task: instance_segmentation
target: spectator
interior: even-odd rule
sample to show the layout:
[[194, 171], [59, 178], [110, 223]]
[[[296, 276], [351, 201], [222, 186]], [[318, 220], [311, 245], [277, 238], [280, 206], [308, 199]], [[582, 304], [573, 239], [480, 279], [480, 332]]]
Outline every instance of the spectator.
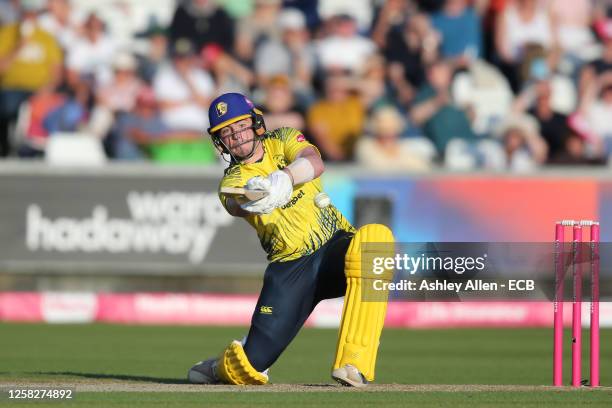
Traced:
[[560, 137], [561, 144], [561, 148], [549, 161], [550, 164], [557, 165], [562, 165], [566, 166], [571, 165], [602, 165], [606, 164], [606, 159], [600, 157], [588, 158], [586, 144], [584, 138], [578, 133], [568, 128], [568, 132]]
[[214, 149], [208, 141], [203, 139], [201, 131], [177, 131], [170, 128], [161, 120], [153, 91], [145, 87], [140, 90], [137, 96], [135, 105], [131, 112], [121, 116], [117, 123], [117, 137], [114, 141], [114, 151], [118, 160], [143, 160], [151, 156], [155, 161], [168, 162], [189, 162], [210, 163], [216, 161]]
[[252, 14], [243, 18], [238, 21], [237, 28], [236, 55], [242, 62], [249, 63], [252, 61], [255, 55], [255, 49], [262, 43], [266, 41], [279, 41], [281, 33], [277, 23], [282, 4], [282, 0], [255, 0], [255, 8]]
[[368, 111], [374, 110], [377, 106], [393, 103], [393, 98], [388, 95], [386, 87], [385, 76], [385, 71], [386, 61], [380, 54], [375, 54], [368, 59], [362, 73], [358, 78], [358, 90], [362, 100]]
[[53, 35], [64, 50], [68, 49], [79, 37], [79, 22], [76, 14], [71, 7], [70, 0], [48, 0], [47, 7], [48, 11], [39, 16], [39, 23], [41, 27]]
[[312, 97], [312, 90], [311, 83], [315, 66], [315, 52], [313, 47], [309, 42], [309, 34], [306, 28], [306, 23], [303, 13], [297, 9], [290, 8], [282, 11], [277, 20], [283, 36], [279, 39], [270, 39], [262, 43], [257, 49], [254, 64], [258, 82], [266, 84], [273, 76], [286, 75], [302, 101], [309, 101]]
[[318, 0], [318, 13], [324, 21], [339, 15], [349, 15], [356, 25], [357, 31], [364, 33], [370, 29], [372, 20], [372, 9], [371, 0]]
[[425, 66], [431, 63], [437, 59], [437, 50], [439, 42], [439, 37], [433, 30], [427, 17], [422, 14], [416, 14], [409, 19], [400, 31], [391, 31], [386, 42], [385, 55], [388, 61], [388, 75], [398, 100], [403, 106], [407, 107], [411, 104], [417, 89], [425, 83]]
[[595, 42], [591, 29], [591, 18], [593, 14], [593, 5], [591, 0], [549, 0], [552, 15], [557, 31], [556, 37], [558, 38], [559, 45], [564, 53], [581, 61], [586, 60]]
[[317, 56], [321, 66], [324, 71], [337, 70], [347, 70], [353, 73], [361, 73], [364, 67], [365, 61], [374, 54], [376, 47], [372, 40], [358, 34], [356, 23], [352, 16], [345, 14], [341, 14], [331, 18], [330, 25], [330, 32], [328, 36], [320, 40], [316, 47]]
[[523, 114], [513, 115], [506, 118], [499, 127], [496, 132], [503, 145], [507, 167], [512, 170], [517, 171], [533, 170], [546, 161], [547, 157], [547, 147], [546, 143], [539, 133], [539, 129], [537, 121], [531, 116]]
[[116, 136], [113, 140], [113, 149], [115, 154], [115, 158], [119, 160], [144, 160], [148, 158], [147, 149], [148, 145], [162, 139], [164, 135], [171, 133], [171, 131], [161, 119], [154, 93], [150, 88], [143, 87], [140, 91], [136, 98], [136, 102], [132, 110], [118, 119], [115, 130]]
[[[171, 43], [176, 43], [180, 40], [189, 40], [193, 45], [194, 53], [202, 56], [210, 71], [214, 71], [218, 86], [219, 92], [246, 92], [253, 86], [254, 76], [250, 69], [241, 62], [236, 56], [236, 30], [235, 23], [223, 9], [213, 0], [185, 0], [177, 7], [169, 29]], [[164, 107], [162, 102], [162, 111], [166, 111]]]
[[235, 38], [235, 26], [234, 22], [226, 13], [223, 9], [218, 6], [214, 0], [185, 0], [180, 2], [175, 12], [170, 25], [170, 41], [174, 43], [181, 39], [188, 39], [194, 44], [196, 52], [200, 52], [204, 46], [211, 44], [219, 46], [227, 53], [231, 54], [234, 52]]
[[83, 82], [87, 84], [91, 90], [108, 82], [112, 76], [112, 63], [117, 46], [115, 40], [106, 31], [104, 23], [96, 13], [92, 12], [87, 18], [83, 27], [84, 35], [80, 36], [73, 44], [69, 45], [67, 50], [66, 65], [68, 76], [68, 82], [73, 88], [77, 88], [79, 83]]
[[146, 39], [145, 51], [136, 55], [138, 63], [138, 76], [144, 80], [148, 85], [152, 84], [153, 79], [159, 67], [165, 62], [168, 57], [167, 48], [168, 50], [168, 43], [167, 30], [154, 22], [144, 31], [136, 36]]
[[317, 30], [321, 24], [321, 19], [318, 10], [318, 6], [319, 0], [283, 0], [284, 7], [291, 8], [295, 8], [301, 11], [304, 15], [306, 19], [306, 24], [309, 30], [313, 32]]
[[[412, 139], [399, 139], [405, 127], [404, 120], [396, 108], [388, 106], [380, 108], [374, 112], [372, 119], [372, 136], [363, 138], [358, 141], [356, 149], [356, 156], [358, 163], [367, 168], [386, 171], [423, 171], [429, 169], [431, 165], [430, 160], [436, 149], [427, 141]], [[430, 154], [419, 154], [415, 146], [424, 143], [429, 147]]]
[[597, 77], [607, 72], [612, 72], [612, 19], [600, 20], [595, 24], [595, 28], [598, 35], [603, 43], [603, 48], [601, 54], [601, 56], [583, 67], [580, 80], [580, 90], [581, 99], [584, 95], [584, 93], [588, 88], [592, 88], [592, 84], [597, 81]]
[[86, 101], [82, 98], [88, 92], [74, 93], [69, 89], [62, 87], [47, 93], [34, 94], [21, 109], [16, 128], [17, 138], [19, 145], [17, 151], [18, 156], [24, 158], [39, 158], [44, 156], [48, 139], [56, 133], [67, 132], [77, 132], [85, 122], [87, 117]]
[[416, 6], [412, 0], [389, 0], [384, 2], [378, 12], [374, 21], [371, 37], [380, 49], [387, 49], [387, 41], [391, 34], [399, 34], [408, 20], [417, 13]]
[[111, 82], [97, 90], [97, 103], [115, 112], [126, 112], [131, 110], [135, 103], [136, 96], [144, 84], [140, 78], [136, 75], [137, 62], [134, 56], [130, 53], [124, 51], [117, 54], [114, 58], [112, 66], [113, 70], [113, 77]]
[[553, 109], [562, 113], [568, 114], [574, 111], [577, 106], [577, 102], [576, 87], [573, 81], [567, 76], [555, 71], [551, 66], [553, 62], [550, 56], [539, 46], [529, 46], [528, 54], [522, 63], [520, 77], [524, 88], [529, 88], [532, 84], [544, 81], [549, 83], [551, 90], [551, 102]]
[[295, 103], [293, 93], [289, 79], [285, 76], [279, 75], [269, 80], [265, 89], [265, 97], [263, 107], [263, 111], [265, 115], [266, 125], [268, 129], [273, 130], [282, 127], [289, 127], [297, 129], [305, 129], [305, 119], [303, 114]]
[[[108, 84], [97, 89], [96, 96], [96, 105], [93, 110], [91, 120], [89, 126], [89, 132], [101, 140], [106, 140], [115, 120], [120, 114], [131, 111], [135, 103], [136, 96], [144, 84], [136, 75], [137, 63], [135, 58], [132, 54], [125, 52], [121, 52], [115, 56], [112, 66], [114, 72], [113, 77]], [[113, 141], [105, 141], [111, 157], [114, 155], [110, 149]]]
[[200, 55], [203, 68], [213, 73], [216, 80], [217, 88], [217, 94], [231, 92], [248, 93], [251, 88], [255, 85], [255, 77], [253, 73], [250, 69], [228, 54], [216, 45], [211, 44], [204, 47]]
[[48, 92], [55, 89], [61, 78], [61, 49], [53, 37], [39, 26], [37, 19], [37, 14], [45, 3], [40, 0], [21, 0], [21, 22], [7, 25], [0, 28], [0, 157], [6, 156], [10, 153], [9, 136], [9, 125], [16, 119], [20, 105], [33, 94]]
[[17, 139], [19, 140], [17, 150], [17, 155], [22, 158], [39, 158], [44, 156], [47, 139], [50, 133], [45, 126], [45, 119], [50, 113], [61, 106], [66, 101], [66, 97], [61, 92], [51, 91], [34, 95], [23, 106], [17, 124]]
[[583, 135], [590, 151], [588, 152], [595, 156], [602, 154], [609, 157], [612, 153], [612, 71], [608, 71], [597, 78], [597, 80], [592, 82], [586, 91], [580, 106], [579, 113], [587, 128]]
[[568, 125], [568, 117], [564, 114], [554, 110], [552, 103], [552, 91], [551, 82], [547, 80], [540, 80], [524, 90], [515, 101], [513, 111], [520, 113], [528, 113], [535, 117], [538, 122], [541, 134], [545, 140], [548, 146], [548, 159], [552, 160], [566, 149], [566, 140], [567, 136], [570, 132]]
[[76, 90], [64, 87], [58, 91], [64, 97], [63, 103], [58, 107], [50, 112], [44, 119], [44, 127], [49, 135], [59, 132], [77, 132], [83, 128], [89, 116], [88, 105], [89, 91], [85, 84], [81, 84]]
[[156, 98], [159, 102], [162, 119], [167, 126], [175, 130], [188, 130], [200, 132], [208, 127], [208, 121], [206, 110], [215, 91], [215, 86], [210, 74], [198, 67], [193, 44], [187, 39], [179, 39], [172, 45], [171, 54], [172, 63], [161, 66], [154, 79], [153, 86]]
[[410, 117], [415, 124], [422, 127], [425, 134], [434, 144], [439, 154], [443, 154], [449, 141], [454, 138], [470, 141], [475, 140], [475, 135], [471, 127], [467, 114], [462, 110], [454, 105], [450, 95], [452, 72], [450, 65], [443, 61], [438, 61], [431, 64], [427, 70], [427, 83], [420, 88], [415, 98], [414, 105], [410, 113]]
[[455, 75], [452, 85], [452, 96], [457, 105], [461, 106], [473, 113], [472, 127], [477, 135], [488, 136], [510, 110], [514, 100], [514, 96], [507, 80], [496, 67], [487, 63], [483, 60], [478, 60], [471, 64], [467, 70], [462, 70]]
[[365, 108], [359, 96], [351, 92], [355, 89], [355, 85], [348, 76], [337, 74], [329, 74], [325, 80], [325, 94], [323, 98], [312, 105], [307, 114], [307, 124], [315, 144], [319, 147], [324, 158], [330, 161], [343, 161], [352, 160], [355, 144], [362, 133], [365, 116]]
[[519, 71], [520, 62], [525, 55], [525, 50], [528, 45], [539, 45], [546, 50], [555, 49], [557, 44], [553, 23], [549, 12], [540, 0], [508, 0], [508, 3], [496, 22], [495, 42], [497, 55], [500, 60], [500, 67], [509, 80], [512, 87], [516, 93], [520, 88]]
[[468, 7], [468, 0], [446, 0], [443, 8], [440, 12], [434, 13], [431, 17], [432, 26], [441, 34], [442, 41], [441, 42], [440, 53], [443, 58], [452, 59], [458, 66], [467, 66], [473, 60], [479, 58], [482, 54], [482, 38], [480, 18], [473, 7]]

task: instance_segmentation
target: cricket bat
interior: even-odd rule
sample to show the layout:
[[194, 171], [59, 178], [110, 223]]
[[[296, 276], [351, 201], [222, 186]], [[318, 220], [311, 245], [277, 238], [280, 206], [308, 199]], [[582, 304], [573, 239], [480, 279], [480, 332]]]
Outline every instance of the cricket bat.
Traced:
[[221, 187], [220, 191], [222, 194], [242, 196], [246, 198], [250, 201], [258, 200], [268, 195], [268, 192], [264, 190], [249, 190], [245, 188], [241, 187]]

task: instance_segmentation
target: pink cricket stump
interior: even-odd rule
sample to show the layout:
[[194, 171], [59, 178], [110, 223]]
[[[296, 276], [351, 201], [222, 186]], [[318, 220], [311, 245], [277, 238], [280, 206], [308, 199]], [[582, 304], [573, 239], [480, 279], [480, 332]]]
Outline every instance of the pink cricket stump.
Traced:
[[573, 245], [574, 249], [573, 254], [574, 258], [573, 267], [573, 281], [574, 287], [572, 308], [573, 306], [572, 327], [572, 373], [571, 382], [572, 386], [577, 387], [581, 386], [581, 313], [582, 291], [582, 266], [581, 262], [582, 258], [581, 252], [582, 234], [582, 225], [579, 223], [574, 225], [573, 230]]
[[564, 301], [563, 297], [564, 287], [564, 271], [565, 267], [564, 262], [563, 248], [564, 244], [564, 229], [565, 227], [563, 222], [557, 222], [555, 230], [555, 292], [553, 305], [554, 313], [554, 338], [553, 361], [553, 386], [563, 386], [563, 307]]
[[599, 256], [599, 251], [600, 231], [598, 222], [594, 222], [591, 226], [591, 295], [590, 322], [590, 382], [592, 387], [599, 387], [599, 362], [600, 342], [599, 319], [599, 269], [600, 265]]

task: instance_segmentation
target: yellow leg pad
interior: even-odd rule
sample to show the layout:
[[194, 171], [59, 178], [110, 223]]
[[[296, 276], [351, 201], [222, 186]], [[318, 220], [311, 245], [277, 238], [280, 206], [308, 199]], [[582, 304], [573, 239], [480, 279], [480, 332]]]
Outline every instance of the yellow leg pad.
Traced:
[[377, 254], [376, 256], [393, 256], [393, 245], [394, 239], [390, 230], [386, 226], [378, 224], [369, 224], [359, 229], [353, 238], [345, 256], [345, 274], [347, 278], [347, 286], [337, 347], [336, 358], [332, 369], [336, 369], [348, 364], [355, 366], [365, 377], [369, 381], [373, 381], [375, 376], [375, 365], [379, 342], [386, 314], [388, 292], [376, 291], [376, 301], [362, 301], [362, 290], [367, 287], [370, 292], [374, 278], [386, 281], [392, 280], [392, 271], [387, 271], [379, 276], [369, 274], [362, 278], [362, 244], [367, 242], [374, 243], [384, 243], [381, 249], [384, 253]]
[[217, 368], [217, 374], [222, 381], [229, 384], [242, 385], [262, 385], [268, 383], [268, 376], [257, 371], [251, 364], [248, 359], [240, 342], [235, 339], [227, 348], [220, 357]]

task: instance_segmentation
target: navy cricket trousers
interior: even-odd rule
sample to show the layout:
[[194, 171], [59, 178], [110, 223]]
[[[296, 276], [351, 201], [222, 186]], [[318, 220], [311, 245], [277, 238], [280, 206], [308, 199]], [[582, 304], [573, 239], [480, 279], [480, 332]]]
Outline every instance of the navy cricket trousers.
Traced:
[[354, 233], [344, 231], [337, 231], [332, 238], [314, 253], [291, 261], [270, 263], [265, 272], [263, 286], [252, 319], [251, 325], [244, 348], [251, 365], [260, 372], [270, 367], [294, 338], [320, 300], [345, 296], [346, 280], [344, 272], [344, 257]]

